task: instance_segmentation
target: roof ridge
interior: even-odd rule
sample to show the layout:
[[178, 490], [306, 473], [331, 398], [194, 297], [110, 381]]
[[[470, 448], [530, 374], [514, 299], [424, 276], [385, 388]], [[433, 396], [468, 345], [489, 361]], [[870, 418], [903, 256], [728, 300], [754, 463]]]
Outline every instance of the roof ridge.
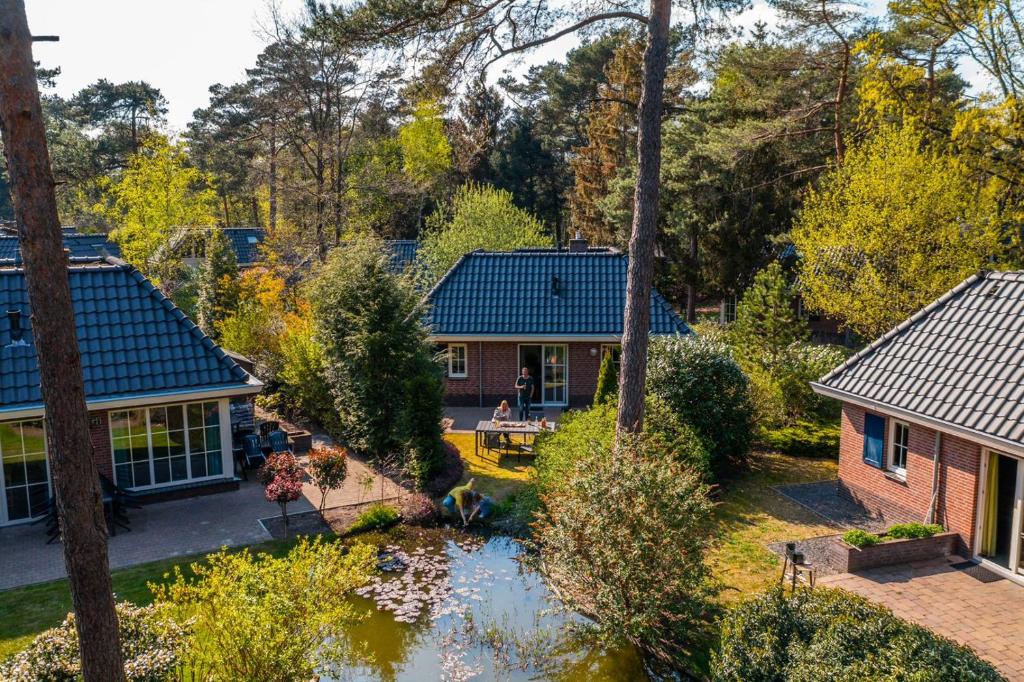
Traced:
[[226, 363], [226, 368], [237, 378], [241, 380], [247, 380], [250, 375], [243, 369], [210, 337], [166, 295], [135, 267], [118, 259], [110, 257], [110, 261], [117, 261], [124, 266], [125, 271], [144, 287], [163, 307], [169, 311], [179, 324], [185, 327], [185, 330], [198, 339], [203, 346], [212, 352], [222, 363]]
[[938, 298], [890, 330], [819, 379], [817, 383], [823, 384], [829, 381], [864, 358], [873, 353], [912, 326], [926, 317], [939, 308], [971, 287], [977, 282], [985, 280], [993, 272], [983, 269], [967, 278]]

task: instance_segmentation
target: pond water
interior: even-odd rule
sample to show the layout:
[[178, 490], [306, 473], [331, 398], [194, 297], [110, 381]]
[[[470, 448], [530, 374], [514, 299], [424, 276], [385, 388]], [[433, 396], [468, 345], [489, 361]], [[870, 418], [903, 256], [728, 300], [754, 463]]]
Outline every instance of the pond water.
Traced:
[[576, 634], [583, 619], [558, 612], [557, 604], [541, 578], [518, 561], [524, 549], [511, 538], [446, 534], [440, 532], [421, 536], [417, 547], [389, 545], [386, 558], [395, 556], [394, 571], [386, 571], [355, 600], [358, 606], [370, 608], [371, 616], [350, 631], [353, 646], [366, 648], [373, 662], [347, 670], [336, 679], [345, 681], [500, 680], [618, 681], [648, 679], [639, 655], [632, 648], [600, 649]]

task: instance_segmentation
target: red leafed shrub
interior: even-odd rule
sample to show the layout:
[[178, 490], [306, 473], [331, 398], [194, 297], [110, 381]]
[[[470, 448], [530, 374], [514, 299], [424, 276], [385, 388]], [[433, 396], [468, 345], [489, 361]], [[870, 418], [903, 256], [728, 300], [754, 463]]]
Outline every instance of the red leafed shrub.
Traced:
[[259, 473], [260, 481], [265, 485], [265, 496], [268, 501], [278, 503], [281, 508], [283, 520], [286, 530], [288, 526], [287, 504], [296, 501], [302, 496], [303, 472], [297, 461], [291, 453], [280, 453], [269, 456]]
[[405, 498], [401, 504], [401, 511], [404, 521], [409, 524], [424, 526], [429, 525], [435, 521], [438, 515], [438, 511], [437, 507], [431, 498], [424, 494], [420, 493], [413, 493]]
[[443, 440], [444, 457], [437, 475], [430, 480], [425, 487], [426, 491], [429, 495], [436, 496], [444, 494], [453, 487], [462, 479], [464, 471], [464, 464], [457, 447], [447, 440]]
[[326, 496], [329, 491], [341, 488], [347, 476], [347, 451], [341, 446], [318, 446], [313, 449], [309, 456], [307, 468], [314, 486], [318, 488], [321, 494], [321, 499], [319, 511], [322, 515], [326, 501]]

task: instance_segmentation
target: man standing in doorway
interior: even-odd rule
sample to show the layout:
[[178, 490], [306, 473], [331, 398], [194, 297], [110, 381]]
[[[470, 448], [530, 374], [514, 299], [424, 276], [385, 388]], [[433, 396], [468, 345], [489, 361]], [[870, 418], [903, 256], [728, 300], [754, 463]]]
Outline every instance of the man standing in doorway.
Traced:
[[516, 379], [515, 386], [519, 410], [519, 420], [524, 421], [528, 420], [530, 411], [534, 382], [527, 367], [523, 367], [520, 376]]

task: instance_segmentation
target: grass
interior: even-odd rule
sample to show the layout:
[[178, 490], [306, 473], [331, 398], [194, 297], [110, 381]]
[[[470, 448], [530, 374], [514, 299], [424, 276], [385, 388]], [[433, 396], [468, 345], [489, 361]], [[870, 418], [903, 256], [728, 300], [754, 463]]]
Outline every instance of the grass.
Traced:
[[717, 540], [708, 558], [714, 574], [723, 584], [722, 600], [728, 603], [766, 587], [778, 578], [779, 558], [768, 549], [766, 545], [776, 542], [802, 539], [836, 533], [836, 529], [828, 525], [819, 517], [773, 490], [773, 486], [831, 479], [837, 477], [837, 461], [829, 459], [800, 458], [774, 453], [754, 453], [750, 471], [738, 480], [723, 487], [724, 492], [715, 513]]
[[[0, 613], [4, 614], [0, 621], [0, 661], [23, 648], [41, 631], [58, 625], [72, 608], [69, 585], [66, 579], [44, 583], [0, 592]], [[147, 583], [167, 583], [175, 565], [184, 566], [203, 559], [205, 554], [188, 557], [179, 557], [112, 571], [113, 588], [118, 601], [126, 600], [139, 605], [149, 605], [152, 601], [152, 596]], [[252, 553], [263, 552], [278, 555], [287, 552], [295, 542], [290, 540], [268, 542], [250, 547]]]
[[482, 447], [478, 456], [476, 453], [474, 433], [447, 433], [445, 438], [458, 448], [467, 467], [461, 483], [476, 478], [475, 489], [499, 502], [524, 488], [529, 478], [532, 467], [532, 459], [528, 456], [523, 456], [521, 460], [512, 454], [501, 457], [500, 463], [497, 453], [485, 451]]

